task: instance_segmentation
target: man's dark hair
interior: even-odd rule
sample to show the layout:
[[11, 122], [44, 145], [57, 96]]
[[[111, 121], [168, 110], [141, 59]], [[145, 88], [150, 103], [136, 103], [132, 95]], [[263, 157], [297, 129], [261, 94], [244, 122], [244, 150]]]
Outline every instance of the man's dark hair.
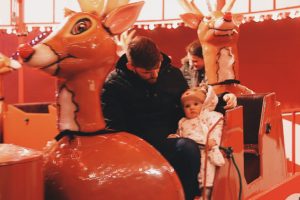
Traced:
[[156, 64], [158, 64], [162, 57], [160, 52], [157, 46], [151, 38], [141, 36], [137, 36], [128, 44], [127, 53], [128, 60], [130, 60], [133, 66], [143, 68], [149, 70], [153, 68]]
[[186, 47], [186, 52], [189, 53], [194, 56], [199, 56], [197, 57], [203, 58], [202, 48], [200, 43], [199, 40], [196, 40], [192, 42]]

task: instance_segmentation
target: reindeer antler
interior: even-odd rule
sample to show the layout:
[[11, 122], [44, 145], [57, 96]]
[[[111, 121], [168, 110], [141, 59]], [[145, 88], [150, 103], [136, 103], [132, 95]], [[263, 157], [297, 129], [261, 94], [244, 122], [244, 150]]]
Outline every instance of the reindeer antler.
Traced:
[[212, 8], [210, 0], [206, 0], [206, 2], [208, 9], [209, 12], [212, 12]]
[[220, 10], [224, 7], [225, 3], [225, 0], [217, 0], [217, 4], [216, 9], [218, 11], [222, 11]]
[[186, 11], [189, 12], [203, 16], [202, 11], [201, 13], [200, 9], [197, 9], [199, 8], [195, 5], [194, 0], [188, 1], [190, 0], [178, 0], [179, 2]]
[[227, 12], [231, 10], [235, 2], [235, 0], [230, 0], [232, 1], [227, 2], [224, 6], [221, 11], [223, 12]]
[[116, 8], [123, 5], [128, 4], [129, 0], [78, 0], [78, 2], [82, 10], [82, 11], [89, 12], [95, 12], [100, 16], [105, 15], [115, 8]]
[[107, 2], [107, 0], [78, 0], [78, 2], [80, 6], [82, 11], [86, 12], [93, 11], [100, 15], [104, 12], [105, 6]]

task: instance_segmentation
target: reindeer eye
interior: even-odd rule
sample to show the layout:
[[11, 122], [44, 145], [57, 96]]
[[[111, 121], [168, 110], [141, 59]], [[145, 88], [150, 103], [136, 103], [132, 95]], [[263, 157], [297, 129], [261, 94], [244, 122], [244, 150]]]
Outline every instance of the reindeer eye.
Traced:
[[71, 31], [72, 34], [75, 35], [79, 34], [83, 32], [84, 32], [90, 28], [92, 24], [90, 19], [86, 18], [82, 19], [81, 19], [78, 21], [76, 23], [73, 27]]

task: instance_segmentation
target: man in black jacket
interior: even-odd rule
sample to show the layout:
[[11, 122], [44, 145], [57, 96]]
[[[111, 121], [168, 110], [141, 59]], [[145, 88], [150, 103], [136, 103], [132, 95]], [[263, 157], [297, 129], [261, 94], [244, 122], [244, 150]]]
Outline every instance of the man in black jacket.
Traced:
[[[181, 95], [188, 87], [187, 83], [180, 70], [171, 65], [171, 61], [165, 54], [161, 53], [155, 43], [149, 38], [140, 36], [135, 38], [128, 44], [127, 53], [120, 58], [114, 71], [110, 73], [104, 85], [102, 93], [102, 106], [104, 115], [108, 128], [130, 132], [144, 139], [152, 145], [167, 159], [177, 172], [183, 186], [187, 200], [193, 199], [198, 191], [198, 186], [197, 177], [200, 167], [200, 158], [198, 146], [194, 141], [186, 138], [167, 138], [168, 135], [176, 132], [179, 119], [183, 116], [180, 100]], [[235, 99], [224, 96], [224, 98], [229, 100], [226, 106], [233, 107], [231, 104], [236, 104]]]

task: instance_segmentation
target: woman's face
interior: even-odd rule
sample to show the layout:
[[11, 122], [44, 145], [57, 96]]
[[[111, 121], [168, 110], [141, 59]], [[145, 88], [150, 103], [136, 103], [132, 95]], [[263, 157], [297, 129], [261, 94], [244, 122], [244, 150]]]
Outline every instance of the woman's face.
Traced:
[[192, 56], [189, 52], [188, 55], [189, 65], [193, 67], [193, 68], [197, 70], [198, 69], [200, 69], [204, 67], [204, 62], [203, 58], [193, 55]]

